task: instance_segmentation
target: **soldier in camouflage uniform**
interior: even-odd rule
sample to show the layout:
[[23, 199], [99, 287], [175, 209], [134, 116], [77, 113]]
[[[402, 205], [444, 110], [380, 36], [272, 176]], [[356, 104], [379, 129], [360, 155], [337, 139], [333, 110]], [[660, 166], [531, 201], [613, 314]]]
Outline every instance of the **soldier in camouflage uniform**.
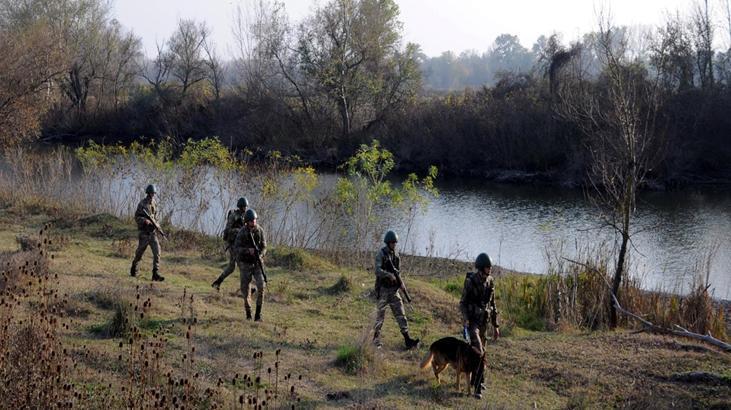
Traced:
[[223, 238], [227, 245], [227, 249], [229, 253], [229, 260], [227, 265], [220, 275], [211, 285], [214, 289], [218, 290], [225, 279], [228, 276], [235, 270], [237, 255], [235, 251], [234, 242], [239, 231], [244, 225], [244, 217], [249, 203], [245, 197], [240, 197], [237, 203], [237, 209], [228, 211], [226, 226], [223, 233]]
[[139, 240], [138, 245], [132, 265], [130, 269], [130, 275], [134, 277], [138, 272], [138, 264], [148, 246], [152, 249], [153, 258], [152, 281], [162, 281], [165, 279], [159, 273], [160, 251], [160, 246], [155, 226], [153, 222], [149, 219], [147, 215], [157, 220], [157, 203], [155, 199], [156, 188], [153, 184], [146, 187], [146, 197], [141, 200], [135, 212], [135, 220], [137, 224], [139, 233]]
[[409, 334], [408, 325], [403, 303], [399, 291], [400, 287], [396, 274], [400, 268], [400, 259], [396, 250], [397, 236], [393, 231], [388, 231], [384, 238], [385, 246], [376, 253], [375, 262], [375, 273], [376, 277], [375, 288], [377, 300], [377, 314], [374, 329], [373, 343], [379, 348], [383, 346], [380, 337], [385, 317], [386, 307], [390, 306], [392, 312], [399, 326], [404, 339], [406, 348], [410, 349], [418, 345], [420, 339], [412, 339]]
[[[234, 245], [236, 251], [240, 272], [241, 288], [244, 298], [246, 317], [247, 321], [251, 319], [250, 293], [250, 287], [252, 278], [255, 280], [257, 297], [256, 304], [255, 321], [261, 321], [261, 313], [265, 283], [264, 276], [260, 263], [257, 258], [262, 258], [266, 252], [266, 244], [265, 235], [263, 229], [257, 225], [257, 214], [252, 208], [246, 211], [244, 218], [245, 225], [237, 234]], [[257, 257], [257, 248], [260, 254]]]
[[[494, 277], [490, 275], [492, 264], [488, 254], [482, 253], [476, 258], [475, 265], [477, 272], [467, 273], [460, 303], [460, 308], [463, 320], [463, 325], [467, 329], [472, 347], [482, 355], [484, 361], [486, 331], [488, 319], [490, 320], [493, 328], [493, 339], [496, 340], [500, 335], [494, 293]], [[483, 361], [483, 367], [473, 378], [472, 382], [475, 389], [475, 397], [482, 398], [481, 392], [484, 388], [483, 382], [485, 365]]]

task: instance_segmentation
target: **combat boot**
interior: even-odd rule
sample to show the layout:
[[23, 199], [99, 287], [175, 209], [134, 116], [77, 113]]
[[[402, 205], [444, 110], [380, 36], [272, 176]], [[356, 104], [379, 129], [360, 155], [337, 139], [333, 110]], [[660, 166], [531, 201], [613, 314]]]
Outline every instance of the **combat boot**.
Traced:
[[373, 341], [374, 346], [378, 349], [380, 349], [384, 346], [383, 345], [380, 339], [380, 332], [374, 332]]
[[254, 319], [254, 321], [259, 322], [263, 321], [262, 320], [261, 313], [261, 306], [257, 306], [256, 309]]
[[412, 339], [409, 334], [408, 332], [402, 334], [404, 338], [406, 348], [409, 349], [413, 348], [418, 346], [420, 339]]
[[251, 309], [250, 308], [246, 308], [245, 311], [247, 321], [252, 319]]
[[155, 270], [153, 270], [152, 279], [152, 281], [159, 281], [161, 282], [165, 280], [165, 279], [163, 276], [159, 275], [157, 271]]
[[130, 276], [135, 277], [136, 277], [138, 272], [137, 267], [137, 266], [133, 264], [130, 269]]
[[220, 286], [222, 283], [222, 282], [219, 277], [218, 279], [215, 280], [211, 285], [214, 289], [219, 290], [220, 290]]

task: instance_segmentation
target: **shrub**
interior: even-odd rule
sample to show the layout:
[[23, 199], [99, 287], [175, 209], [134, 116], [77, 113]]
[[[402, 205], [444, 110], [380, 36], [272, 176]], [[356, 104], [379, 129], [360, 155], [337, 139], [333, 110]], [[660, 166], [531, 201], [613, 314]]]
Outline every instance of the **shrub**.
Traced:
[[343, 369], [346, 373], [354, 375], [359, 374], [366, 371], [373, 360], [373, 355], [372, 348], [366, 343], [362, 343], [358, 345], [345, 345], [340, 347], [337, 352], [337, 356], [335, 361], [335, 365]]
[[345, 293], [349, 292], [352, 288], [352, 282], [350, 278], [344, 275], [341, 275], [337, 282], [327, 289], [327, 293], [334, 295]]

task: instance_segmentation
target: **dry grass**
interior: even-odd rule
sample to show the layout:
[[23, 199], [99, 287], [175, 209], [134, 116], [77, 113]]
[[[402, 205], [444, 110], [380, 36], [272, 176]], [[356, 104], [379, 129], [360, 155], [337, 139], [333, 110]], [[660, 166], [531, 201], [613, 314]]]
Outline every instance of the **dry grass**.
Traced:
[[[672, 375], [693, 371], [706, 371], [730, 378], [731, 358], [694, 343], [657, 336], [602, 331], [587, 333], [578, 326], [567, 326], [563, 332], [526, 331], [519, 314], [531, 315], [545, 305], [539, 298], [518, 311], [519, 295], [539, 294], [540, 286], [523, 284], [523, 277], [508, 275], [500, 276], [498, 305], [506, 322], [513, 322], [509, 336], [489, 344], [490, 367], [487, 396], [482, 402], [456, 395], [452, 385], [435, 386], [432, 375], [418, 371], [418, 364], [432, 340], [459, 332], [457, 305], [464, 269], [432, 276], [409, 275], [407, 279], [415, 304], [406, 307], [413, 333], [424, 338], [422, 348], [403, 351], [403, 341], [389, 313], [383, 330], [384, 348], [355, 356], [367, 358], [353, 371], [335, 365], [341, 346], [368, 346], [374, 307], [371, 272], [335, 266], [303, 250], [276, 250], [268, 271], [271, 291], [265, 297], [263, 324], [244, 320], [243, 303], [238, 294], [238, 275], [231, 276], [217, 293], [208, 284], [219, 274], [223, 258], [202, 258], [202, 247], [195, 245], [180, 250], [164, 242], [163, 274], [168, 278], [163, 284], [128, 276], [129, 260], [112, 256], [112, 244], [135, 230], [119, 231], [126, 224], [102, 219], [81, 225], [57, 223], [53, 234], [69, 236], [68, 244], [51, 259], [15, 251], [15, 233], [0, 236], [4, 272], [2, 322], [8, 325], [0, 339], [3, 395], [11, 407], [49, 407], [72, 401], [75, 408], [96, 408], [100, 402], [109, 408], [170, 408], [175, 404], [189, 408], [253, 408], [266, 402], [266, 408], [301, 408], [471, 408], [486, 405], [499, 408], [541, 408], [624, 407], [695, 407], [728, 406], [731, 389], [728, 385], [681, 382]], [[0, 227], [33, 239], [49, 216], [42, 211], [26, 215], [22, 226], [0, 209]], [[28, 287], [24, 261], [45, 260], [49, 266]], [[103, 335], [93, 331], [113, 323], [121, 324], [125, 332]], [[114, 234], [98, 235], [105, 230]]]

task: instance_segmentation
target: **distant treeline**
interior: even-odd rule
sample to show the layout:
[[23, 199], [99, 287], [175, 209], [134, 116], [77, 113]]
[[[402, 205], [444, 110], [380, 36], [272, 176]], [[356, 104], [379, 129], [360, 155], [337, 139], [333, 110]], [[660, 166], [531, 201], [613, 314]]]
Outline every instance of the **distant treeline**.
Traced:
[[[596, 50], [596, 32], [568, 44], [556, 35], [540, 37], [529, 51], [514, 36], [503, 33], [483, 55], [475, 52], [427, 58], [416, 44], [404, 44], [398, 6], [393, 0], [331, 0], [300, 22], [290, 22], [281, 2], [254, 1], [239, 10], [234, 29], [237, 40], [235, 55], [224, 60], [217, 52], [206, 24], [182, 19], [173, 35], [159, 46], [156, 56], [144, 57], [140, 39], [111, 19], [107, 1], [100, 0], [0, 0], [0, 136], [5, 146], [38, 138], [49, 143], [80, 144], [90, 140], [109, 142], [169, 138], [181, 148], [185, 140], [215, 136], [232, 147], [264, 152], [275, 149], [323, 166], [339, 165], [361, 145], [377, 138], [396, 155], [400, 170], [424, 170], [433, 163], [446, 174], [510, 177], [508, 171], [552, 182], [582, 183], [592, 160], [592, 139], [564, 103], [570, 93], [589, 90], [597, 95], [607, 94], [606, 62]], [[650, 178], [663, 183], [731, 179], [731, 49], [722, 53], [711, 47], [715, 42], [731, 43], [731, 31], [710, 23], [716, 19], [705, 6], [696, 6], [685, 14], [669, 17], [663, 27], [642, 31], [613, 26], [612, 37], [622, 52], [622, 63], [644, 87], [657, 87], [657, 109], [651, 112], [659, 155], [649, 173]], [[612, 133], [610, 120], [595, 122]]]

